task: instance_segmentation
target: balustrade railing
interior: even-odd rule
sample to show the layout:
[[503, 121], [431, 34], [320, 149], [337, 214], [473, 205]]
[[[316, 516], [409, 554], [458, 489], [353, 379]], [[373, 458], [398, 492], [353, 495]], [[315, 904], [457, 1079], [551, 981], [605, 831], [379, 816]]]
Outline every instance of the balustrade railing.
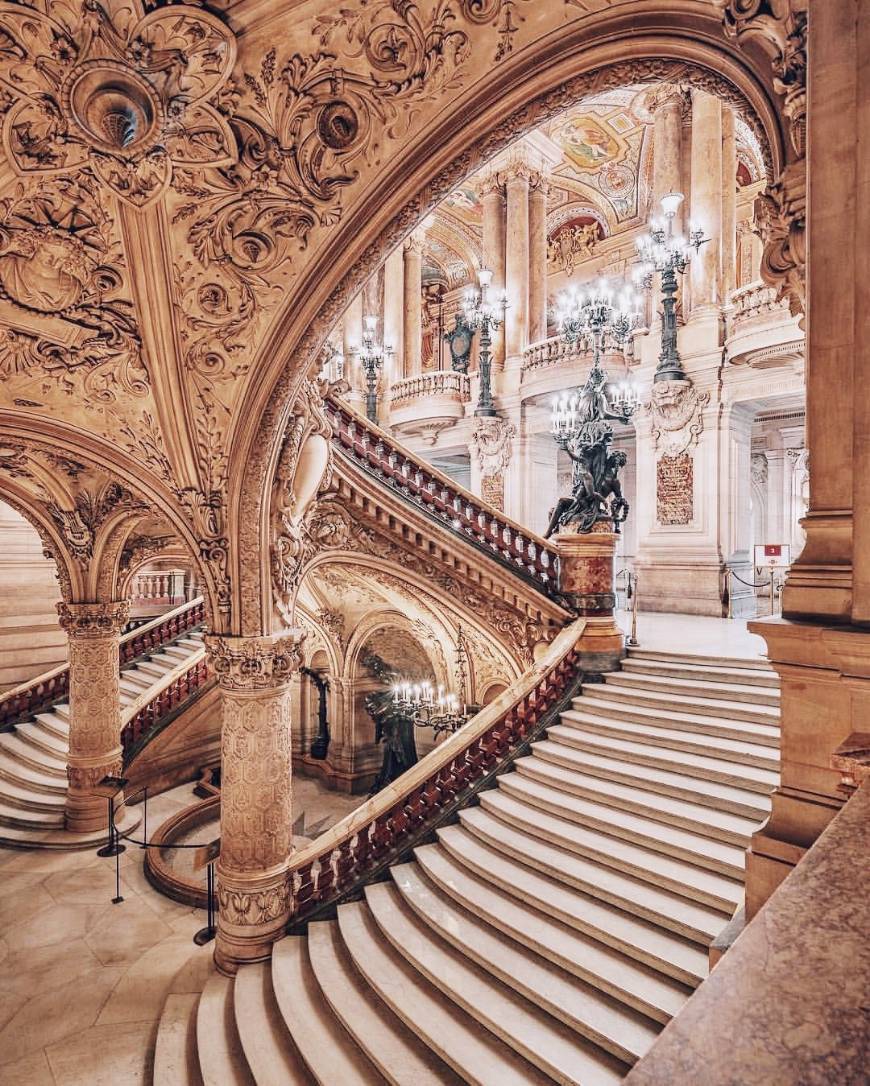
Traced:
[[141, 746], [172, 718], [178, 710], [186, 705], [194, 695], [205, 689], [210, 683], [208, 666], [204, 652], [185, 663], [186, 669], [169, 675], [167, 685], [158, 685], [147, 692], [148, 700], [141, 704], [133, 704], [131, 714], [122, 727], [121, 739], [124, 761], [128, 762]]
[[184, 597], [185, 573], [181, 570], [167, 570], [163, 571], [149, 571], [138, 573], [134, 579], [131, 595], [134, 599], [146, 601]]
[[425, 510], [442, 524], [449, 527], [549, 595], [558, 595], [558, 558], [556, 550], [541, 537], [522, 527], [427, 464], [393, 441], [391, 437], [347, 406], [330, 397], [325, 402], [326, 413], [334, 428], [334, 440], [347, 456], [401, 495]]
[[[569, 344], [559, 335], [530, 345], [523, 353], [522, 373], [573, 362], [592, 364], [592, 352], [579, 343]], [[627, 342], [625, 351], [619, 350], [610, 351], [605, 354], [605, 360], [613, 361], [617, 359], [623, 361], [631, 356], [631, 341]]]
[[490, 705], [398, 779], [305, 848], [294, 854], [290, 873], [292, 900], [291, 929], [329, 910], [406, 855], [428, 835], [447, 820], [477, 792], [493, 783], [549, 724], [576, 689], [581, 678], [577, 644], [586, 622], [580, 618], [561, 632], [540, 661]]
[[767, 313], [782, 313], [787, 317], [789, 313], [788, 304], [785, 299], [778, 301], [776, 297], [776, 290], [757, 280], [731, 293], [731, 311], [728, 317], [729, 333], [740, 324]]
[[390, 388], [390, 403], [395, 406], [405, 401], [421, 397], [452, 395], [461, 402], [468, 402], [470, 398], [470, 380], [469, 375], [450, 370], [437, 370], [398, 380]]
[[[205, 621], [205, 607], [203, 598], [199, 597], [123, 635], [119, 646], [119, 661], [122, 666], [199, 626]], [[36, 677], [0, 696], [0, 730], [44, 710], [69, 696], [69, 665], [61, 665], [53, 670]]]

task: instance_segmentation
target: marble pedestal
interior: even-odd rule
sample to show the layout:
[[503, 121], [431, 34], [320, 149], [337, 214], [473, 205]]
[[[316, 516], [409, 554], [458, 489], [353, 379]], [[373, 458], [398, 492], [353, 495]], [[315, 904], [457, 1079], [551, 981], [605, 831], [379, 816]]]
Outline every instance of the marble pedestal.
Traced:
[[560, 589], [578, 615], [585, 618], [587, 624], [578, 646], [581, 656], [581, 666], [584, 672], [600, 673], [617, 669], [625, 653], [623, 635], [614, 618], [616, 599], [614, 587], [615, 553], [618, 536], [613, 532], [611, 520], [600, 520], [589, 533], [563, 531], [554, 537], [560, 560]]

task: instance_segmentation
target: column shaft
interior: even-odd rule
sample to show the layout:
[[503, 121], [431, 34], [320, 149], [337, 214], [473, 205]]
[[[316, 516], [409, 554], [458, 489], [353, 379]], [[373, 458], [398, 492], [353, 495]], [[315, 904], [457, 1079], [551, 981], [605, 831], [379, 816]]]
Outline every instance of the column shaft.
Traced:
[[543, 176], [537, 174], [532, 181], [529, 196], [529, 341], [533, 343], [547, 338], [547, 188]]
[[701, 247], [690, 264], [692, 311], [718, 305], [721, 300], [720, 251], [722, 228], [722, 105], [718, 98], [703, 91], [692, 90], [691, 219], [703, 229], [709, 241]]
[[360, 369], [356, 353], [362, 345], [363, 315], [363, 292], [361, 291], [350, 304], [345, 312], [343, 320], [343, 340], [344, 376], [353, 390], [359, 392], [362, 387], [359, 370]]
[[389, 384], [398, 379], [404, 371], [404, 260], [402, 247], [397, 247], [385, 261], [384, 288], [384, 306], [383, 341], [385, 346], [392, 347], [393, 351], [390, 361], [385, 361], [385, 367], [389, 367]]
[[103, 603], [61, 603], [57, 605], [60, 623], [69, 638], [69, 693], [70, 715], [68, 774], [69, 786], [65, 811], [66, 828], [72, 832], [91, 833], [108, 825], [107, 801], [104, 797], [95, 795], [93, 790], [106, 775], [120, 775], [122, 760], [120, 739], [121, 719], [119, 680], [119, 636], [129, 614], [130, 600]]
[[[485, 266], [493, 273], [491, 289], [495, 295], [500, 294], [505, 288], [505, 203], [502, 187], [493, 176], [485, 185], [482, 197], [483, 215], [482, 231], [483, 235], [483, 258]], [[492, 362], [496, 368], [504, 365], [504, 328], [502, 327], [493, 335], [491, 348]]]
[[732, 107], [722, 105], [722, 218], [721, 251], [722, 283], [722, 302], [727, 304], [737, 284], [736, 255], [737, 224], [736, 189], [736, 167], [735, 117]]
[[404, 253], [404, 278], [403, 282], [404, 296], [403, 330], [404, 334], [404, 376], [414, 376], [422, 372], [422, 239], [415, 234], [405, 242]]
[[[653, 214], [660, 215], [660, 197], [671, 191], [682, 191], [682, 129], [683, 95], [679, 88], [673, 88], [656, 106], [654, 114], [653, 173], [652, 195], [653, 199]], [[681, 206], [675, 224], [677, 230], [682, 230], [683, 209]]]
[[525, 169], [517, 169], [506, 181], [506, 221], [505, 270], [508, 307], [505, 320], [505, 352], [506, 362], [519, 360], [529, 340], [529, 175]]
[[282, 934], [290, 912], [291, 894], [287, 870], [292, 849], [291, 746], [291, 679], [301, 664], [302, 630], [291, 630], [278, 637], [208, 637], [207, 646], [220, 688], [222, 701], [221, 850], [217, 867], [219, 912], [215, 960], [220, 971], [232, 975], [240, 964], [269, 957], [272, 943]]

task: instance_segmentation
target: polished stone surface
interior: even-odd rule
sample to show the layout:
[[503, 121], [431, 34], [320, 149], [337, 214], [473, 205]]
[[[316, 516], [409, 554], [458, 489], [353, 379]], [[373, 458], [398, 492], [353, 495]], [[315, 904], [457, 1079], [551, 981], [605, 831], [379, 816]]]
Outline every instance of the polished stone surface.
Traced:
[[705, 982], [625, 1081], [631, 1086], [672, 1086], [683, 1083], [722, 1086], [858, 1086], [870, 1081], [870, 887], [867, 859], [870, 854], [870, 782], [854, 796], [725, 955]]
[[[747, 620], [719, 618], [709, 616], [650, 612], [638, 612], [638, 647], [645, 650], [745, 658], [766, 657], [766, 647], [763, 638], [748, 632]], [[618, 624], [627, 634], [631, 627], [631, 611], [619, 609], [616, 613]]]

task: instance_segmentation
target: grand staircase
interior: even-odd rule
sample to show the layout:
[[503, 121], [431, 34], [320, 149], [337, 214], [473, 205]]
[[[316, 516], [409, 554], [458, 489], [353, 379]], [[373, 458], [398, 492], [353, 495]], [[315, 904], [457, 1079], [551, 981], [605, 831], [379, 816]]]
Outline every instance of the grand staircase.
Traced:
[[[83, 843], [74, 835], [64, 832], [64, 810], [67, 788], [67, 761], [69, 746], [69, 704], [63, 700], [0, 733], [0, 846], [65, 848], [76, 847]], [[192, 657], [203, 652], [202, 630], [193, 629], [160, 645], [159, 649], [123, 667], [120, 673], [120, 696], [122, 712]]]
[[473, 1083], [488, 1086], [570, 1083], [597, 1086], [620, 1081], [708, 973], [708, 947], [743, 902], [744, 849], [770, 810], [769, 795], [778, 782], [778, 679], [765, 662], [633, 650], [621, 671], [583, 690], [540, 742], [471, 807], [414, 853], [414, 861], [390, 868], [390, 880], [367, 885], [363, 899], [339, 906], [336, 920], [311, 922], [306, 936], [289, 936], [275, 945], [272, 961], [243, 967], [234, 980], [212, 973], [201, 993], [168, 996], [156, 1040], [154, 1086], [243, 1086]]

